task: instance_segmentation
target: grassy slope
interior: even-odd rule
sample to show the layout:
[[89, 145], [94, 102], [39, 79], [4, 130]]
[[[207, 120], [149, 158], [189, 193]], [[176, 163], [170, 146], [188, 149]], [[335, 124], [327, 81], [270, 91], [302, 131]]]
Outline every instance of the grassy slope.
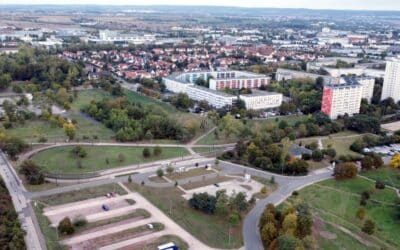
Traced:
[[366, 171], [364, 171], [360, 174], [374, 180], [378, 180], [383, 182], [387, 185], [389, 185], [398, 189], [400, 189], [400, 170], [398, 169], [394, 169], [390, 167], [381, 168], [381, 169]]
[[[338, 181], [332, 180], [324, 181], [314, 185], [307, 187], [300, 191], [300, 198], [310, 204], [319, 214], [324, 219], [330, 221], [348, 228], [354, 232], [359, 233], [364, 223], [356, 218], [356, 212], [359, 207], [360, 197], [360, 193], [367, 190], [374, 190], [372, 195], [366, 206], [367, 213], [366, 217], [373, 220], [377, 224], [377, 229], [374, 235], [385, 242], [389, 242], [397, 247], [400, 247], [400, 239], [396, 236], [400, 229], [400, 225], [395, 218], [395, 214], [398, 207], [379, 203], [382, 202], [395, 205], [398, 199], [394, 191], [388, 189], [382, 190], [375, 190], [374, 185], [374, 183], [360, 178], [355, 179], [346, 181]], [[379, 201], [375, 202], [371, 200]]]
[[[154, 156], [145, 159], [142, 155], [143, 147], [129, 147], [107, 146], [82, 146], [88, 154], [86, 158], [80, 159], [83, 168], [78, 168], [77, 163], [78, 159], [71, 153], [73, 146], [68, 146], [64, 147], [59, 147], [46, 150], [38, 153], [31, 158], [45, 170], [58, 173], [59, 170], [62, 173], [75, 173], [90, 172], [125, 166], [134, 164], [143, 163], [159, 160], [184, 156], [188, 154], [187, 150], [183, 148], [162, 148], [162, 155], [155, 157]], [[118, 162], [118, 154], [123, 154], [126, 159], [122, 162]], [[109, 161], [109, 164], [106, 163], [106, 157]]]

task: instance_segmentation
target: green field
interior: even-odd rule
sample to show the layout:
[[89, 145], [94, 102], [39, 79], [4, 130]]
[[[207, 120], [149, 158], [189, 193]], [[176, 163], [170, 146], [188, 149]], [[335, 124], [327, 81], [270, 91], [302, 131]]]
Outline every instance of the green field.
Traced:
[[[324, 220], [328, 221], [348, 229], [352, 232], [365, 238], [369, 241], [378, 246], [385, 246], [385, 242], [394, 248], [400, 248], [400, 238], [397, 236], [400, 229], [400, 223], [396, 218], [396, 214], [399, 208], [398, 205], [399, 199], [395, 192], [390, 189], [378, 190], [373, 186], [376, 183], [360, 178], [344, 181], [327, 180], [305, 188], [299, 191], [299, 198], [308, 203], [312, 208], [314, 212]], [[364, 222], [356, 218], [356, 212], [360, 206], [360, 194], [364, 191], [372, 191], [371, 197], [368, 201], [365, 207], [366, 211], [366, 218], [374, 221], [377, 227], [374, 234], [371, 237], [360, 233]], [[343, 249], [355, 249], [348, 245]], [[340, 243], [345, 244], [347, 241]]]
[[[87, 153], [86, 158], [77, 158], [71, 151], [75, 146], [66, 146], [64, 147], [57, 147], [42, 151], [32, 157], [32, 160], [42, 167], [42, 169], [53, 173], [83, 173], [103, 170], [130, 165], [150, 162], [165, 159], [185, 156], [189, 154], [186, 149], [179, 147], [166, 147], [162, 148], [162, 154], [157, 157], [153, 156], [145, 159], [142, 155], [143, 147], [104, 146], [83, 146]], [[121, 162], [117, 159], [120, 153], [124, 156], [125, 160]], [[78, 167], [78, 159], [81, 163], [81, 168]]]
[[[43, 120], [32, 120], [7, 130], [10, 135], [18, 137], [23, 139], [28, 142], [38, 142], [39, 139], [43, 137], [45, 138], [50, 142], [56, 142], [65, 141], [67, 138], [62, 127], [54, 126], [48, 122]], [[99, 140], [106, 141], [110, 141], [114, 135], [114, 132], [103, 125], [89, 118], [84, 117], [83, 114], [75, 113], [71, 113], [68, 117], [77, 121], [77, 130], [76, 139], [82, 140], [83, 136], [87, 136], [91, 139], [95, 136], [97, 136]]]
[[99, 101], [106, 98], [111, 98], [112, 96], [108, 92], [98, 89], [92, 89], [88, 90], [83, 90], [78, 92], [78, 97], [74, 99], [74, 100], [71, 106], [73, 110], [79, 111], [86, 106], [89, 105], [92, 100]]
[[387, 185], [400, 189], [400, 170], [389, 167], [385, 167], [375, 170], [364, 171], [360, 173], [360, 174], [364, 176], [377, 181], [381, 181]]
[[[229, 245], [229, 225], [227, 221], [215, 215], [208, 215], [199, 211], [190, 208], [187, 201], [180, 195], [182, 195], [181, 191], [175, 188], [163, 188], [163, 189], [141, 186], [134, 183], [124, 183], [130, 189], [138, 192], [167, 215], [191, 234], [198, 239], [211, 247], [220, 248], [238, 248], [243, 245], [241, 225], [231, 229], [231, 241]], [[170, 208], [172, 212], [170, 215]]]

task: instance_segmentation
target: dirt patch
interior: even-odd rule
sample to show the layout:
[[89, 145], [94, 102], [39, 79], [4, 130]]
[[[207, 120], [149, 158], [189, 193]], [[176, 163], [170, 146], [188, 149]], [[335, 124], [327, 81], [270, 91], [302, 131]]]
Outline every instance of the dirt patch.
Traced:
[[114, 243], [124, 241], [130, 239], [139, 237], [152, 233], [152, 231], [148, 231], [145, 227], [138, 227], [140, 228], [136, 228], [130, 229], [120, 232], [114, 234], [106, 235], [89, 240], [72, 245], [70, 247], [75, 250], [82, 250], [97, 249], [104, 246], [110, 245]]
[[319, 235], [322, 237], [329, 240], [332, 240], [337, 238], [336, 234], [325, 231], [321, 231], [320, 230]]

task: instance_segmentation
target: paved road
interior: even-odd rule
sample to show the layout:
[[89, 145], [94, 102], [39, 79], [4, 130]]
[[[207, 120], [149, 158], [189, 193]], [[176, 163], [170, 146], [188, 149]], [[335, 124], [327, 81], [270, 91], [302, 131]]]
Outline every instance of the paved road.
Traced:
[[299, 177], [282, 176], [258, 170], [235, 164], [221, 161], [220, 164], [224, 170], [233, 174], [240, 172], [269, 179], [274, 176], [275, 180], [278, 185], [278, 189], [266, 198], [258, 201], [255, 206], [246, 216], [243, 227], [244, 244], [246, 249], [251, 250], [262, 250], [264, 249], [259, 232], [258, 224], [262, 214], [267, 204], [271, 203], [277, 205], [281, 203], [291, 195], [293, 191], [297, 190], [317, 182], [327, 179], [332, 178], [332, 170], [328, 169], [328, 168], [320, 170], [307, 176]]
[[46, 249], [46, 245], [42, 234], [38, 226], [37, 222], [36, 217], [29, 203], [29, 200], [26, 199], [25, 194], [24, 188], [11, 165], [9, 163], [3, 152], [0, 152], [0, 173], [4, 181], [12, 199], [15, 209], [17, 213], [23, 229], [26, 231], [25, 241], [28, 249], [37, 250]]

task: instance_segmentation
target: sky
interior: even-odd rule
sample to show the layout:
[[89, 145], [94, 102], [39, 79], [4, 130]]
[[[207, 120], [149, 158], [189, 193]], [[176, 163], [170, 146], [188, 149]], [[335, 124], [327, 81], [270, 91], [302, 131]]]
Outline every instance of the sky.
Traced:
[[52, 0], [0, 0], [0, 4], [87, 4], [110, 5], [208, 5], [229, 6], [252, 7], [264, 7], [287, 8], [299, 8], [322, 9], [341, 9], [374, 10], [400, 10], [400, 0], [145, 0], [147, 1], [139, 0], [60, 0], [56, 1]]

